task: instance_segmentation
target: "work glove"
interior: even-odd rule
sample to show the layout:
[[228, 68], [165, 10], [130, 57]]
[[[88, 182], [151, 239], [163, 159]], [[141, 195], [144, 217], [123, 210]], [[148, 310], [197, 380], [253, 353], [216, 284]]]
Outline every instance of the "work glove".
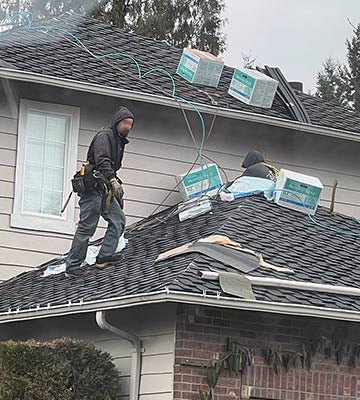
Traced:
[[115, 198], [116, 198], [122, 208], [123, 202], [124, 191], [122, 187], [122, 186], [115, 177], [109, 180], [112, 188], [112, 192]]

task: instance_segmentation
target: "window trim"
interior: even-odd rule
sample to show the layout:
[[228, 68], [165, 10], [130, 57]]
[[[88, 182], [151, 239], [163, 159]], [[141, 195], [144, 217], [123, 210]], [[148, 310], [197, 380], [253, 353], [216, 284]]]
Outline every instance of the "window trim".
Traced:
[[25, 150], [26, 128], [27, 118], [29, 111], [58, 115], [69, 117], [70, 122], [65, 152], [64, 175], [62, 205], [65, 202], [71, 190], [71, 177], [75, 173], [77, 165], [78, 142], [80, 125], [80, 108], [58, 104], [21, 99], [19, 109], [17, 148], [16, 165], [15, 187], [13, 211], [10, 221], [10, 226], [16, 228], [73, 234], [75, 230], [75, 212], [74, 195], [61, 217], [22, 211], [24, 183]]

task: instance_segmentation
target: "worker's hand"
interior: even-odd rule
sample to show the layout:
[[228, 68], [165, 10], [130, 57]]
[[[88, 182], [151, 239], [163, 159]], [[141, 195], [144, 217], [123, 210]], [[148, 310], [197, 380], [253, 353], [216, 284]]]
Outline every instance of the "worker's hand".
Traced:
[[112, 191], [114, 196], [118, 201], [121, 205], [124, 194], [124, 191], [122, 186], [115, 177], [109, 180], [112, 188]]

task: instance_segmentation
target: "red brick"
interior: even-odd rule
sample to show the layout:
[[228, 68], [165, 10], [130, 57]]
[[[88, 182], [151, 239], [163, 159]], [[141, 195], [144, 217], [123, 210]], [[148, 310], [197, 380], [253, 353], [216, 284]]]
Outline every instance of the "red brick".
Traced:
[[190, 391], [191, 387], [191, 385], [190, 384], [182, 383], [177, 383], [174, 385], [176, 390], [179, 391], [179, 390], [182, 391]]
[[226, 345], [225, 344], [217, 343], [203, 343], [203, 349], [209, 351], [218, 352], [222, 351], [223, 353], [226, 349], [225, 350]]
[[[262, 349], [268, 346], [278, 350], [295, 350], [297, 345], [304, 343], [315, 331], [319, 335], [328, 333], [333, 327], [329, 321], [285, 316], [273, 316], [269, 314], [221, 310], [199, 307], [186, 306], [180, 318], [187, 314], [195, 316], [196, 323], [183, 323], [179, 322], [177, 327], [176, 358], [177, 363], [193, 364], [193, 368], [180, 365], [175, 366], [174, 398], [179, 399], [197, 399], [198, 391], [203, 385], [204, 368], [200, 367], [207, 365], [214, 354], [226, 351], [226, 345], [227, 337], [257, 350], [257, 355], [254, 359], [254, 365], [246, 370], [243, 377], [243, 383], [253, 386], [258, 396], [286, 400], [356, 400], [357, 392], [360, 392], [360, 368], [352, 369], [346, 365], [347, 359], [339, 368], [336, 364], [334, 359], [327, 359], [317, 354], [310, 372], [297, 368], [286, 373], [282, 370], [280, 375], [276, 376], [273, 370], [265, 364], [263, 358], [260, 354]], [[224, 373], [218, 383], [216, 400], [234, 400], [240, 395], [239, 378], [229, 377], [229, 373]], [[183, 385], [184, 390], [178, 390], [177, 384]], [[211, 320], [217, 324], [210, 325]]]
[[183, 375], [183, 380], [184, 382], [195, 383], [202, 383], [203, 381], [203, 376], [197, 375]]
[[185, 340], [182, 342], [182, 346], [178, 346], [181, 347], [182, 347], [186, 349], [202, 349], [204, 345], [201, 341], [191, 341]]
[[176, 356], [183, 357], [192, 357], [193, 353], [194, 352], [190, 349], [176, 349], [176, 353], [175, 351]]
[[230, 327], [231, 323], [230, 325], [230, 320], [224, 319], [216, 319], [216, 317], [213, 321], [213, 323], [215, 326]]
[[221, 310], [217, 310], [212, 308], [206, 308], [205, 311], [205, 315], [215, 317], [220, 317], [222, 316], [222, 312]]
[[194, 358], [205, 359], [209, 361], [214, 358], [215, 353], [213, 352], [206, 351], [202, 350], [194, 350], [193, 352], [193, 356]]
[[192, 392], [181, 392], [181, 397], [182, 395], [181, 399], [196, 400], [198, 400], [198, 393]]

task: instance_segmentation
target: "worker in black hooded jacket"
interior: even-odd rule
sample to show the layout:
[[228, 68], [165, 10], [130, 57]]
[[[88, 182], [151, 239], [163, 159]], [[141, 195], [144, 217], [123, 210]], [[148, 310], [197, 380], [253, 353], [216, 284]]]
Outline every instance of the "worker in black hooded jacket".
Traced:
[[65, 276], [74, 277], [80, 276], [86, 272], [84, 268], [79, 268], [85, 259], [89, 240], [95, 233], [100, 215], [109, 223], [96, 261], [96, 268], [102, 269], [108, 266], [117, 247], [119, 239], [125, 228], [125, 217], [122, 207], [124, 193], [121, 180], [117, 176], [117, 172], [121, 167], [125, 146], [128, 142], [127, 137], [134, 124], [134, 116], [127, 108], [121, 107], [114, 115], [110, 127], [99, 131], [93, 139], [90, 145], [87, 156], [88, 163], [86, 167], [86, 188], [83, 193], [79, 193], [80, 219], [72, 244], [71, 248], [66, 260], [66, 269]]
[[262, 154], [258, 151], [252, 149], [246, 156], [242, 164], [242, 168], [246, 168], [242, 175], [243, 176], [249, 176], [261, 178], [268, 179], [275, 181], [277, 181], [279, 171], [276, 167], [270, 164], [266, 163]]

